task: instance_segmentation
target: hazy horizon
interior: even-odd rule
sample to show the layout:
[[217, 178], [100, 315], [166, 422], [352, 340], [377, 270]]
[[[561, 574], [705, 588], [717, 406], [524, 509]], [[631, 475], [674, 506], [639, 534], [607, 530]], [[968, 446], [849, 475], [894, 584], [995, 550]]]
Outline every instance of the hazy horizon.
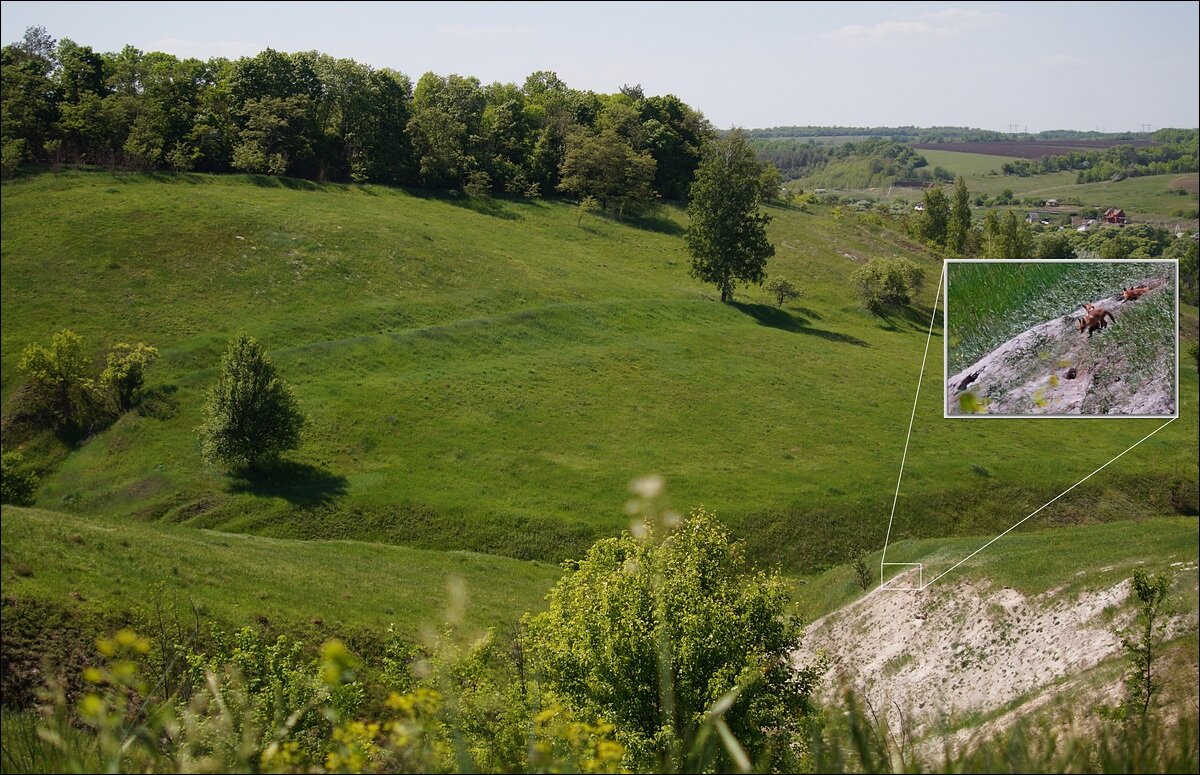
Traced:
[[641, 84], [647, 94], [674, 94], [705, 114], [717, 127], [834, 126], [965, 126], [1001, 131], [1078, 130], [1116, 132], [1200, 126], [1200, 6], [1196, 3], [1085, 4], [1071, 3], [824, 3], [820, 4], [500, 3], [63, 3], [2, 2], [4, 44], [19, 41], [26, 27], [40, 25], [57, 39], [68, 38], [99, 51], [117, 51], [125, 45], [201, 58], [249, 56], [269, 47], [281, 51], [313, 50], [403, 72], [415, 81], [426, 71], [476, 76], [483, 82], [522, 82], [531, 71], [553, 70], [572, 88], [612, 93], [625, 84]]

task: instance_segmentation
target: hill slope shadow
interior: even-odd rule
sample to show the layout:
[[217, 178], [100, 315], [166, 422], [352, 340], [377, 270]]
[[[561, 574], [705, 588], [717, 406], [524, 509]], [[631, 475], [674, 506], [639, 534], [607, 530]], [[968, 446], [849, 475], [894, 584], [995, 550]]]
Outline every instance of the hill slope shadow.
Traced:
[[832, 341], [864, 347], [868, 346], [867, 342], [851, 335], [810, 327], [806, 318], [783, 309], [763, 304], [752, 304], [733, 301], [729, 304], [761, 325], [780, 330], [814, 336]]
[[345, 477], [310, 464], [284, 460], [276, 463], [256, 474], [243, 474], [230, 482], [229, 491], [233, 493], [247, 493], [261, 496], [281, 498], [297, 506], [310, 507], [327, 504], [347, 493], [348, 481]]
[[930, 328], [931, 317], [933, 317], [933, 325], [935, 329], [941, 329], [944, 325], [943, 313], [940, 309], [935, 312], [929, 307], [916, 304], [912, 304], [896, 307], [890, 307], [872, 312], [878, 320], [880, 327], [886, 330], [897, 332], [904, 331], [914, 331], [926, 334]]

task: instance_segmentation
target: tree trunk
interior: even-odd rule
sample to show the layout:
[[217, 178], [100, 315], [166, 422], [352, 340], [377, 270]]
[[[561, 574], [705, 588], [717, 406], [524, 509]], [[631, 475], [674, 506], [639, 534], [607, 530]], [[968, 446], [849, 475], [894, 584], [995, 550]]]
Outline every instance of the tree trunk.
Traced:
[[731, 302], [733, 297], [732, 290], [729, 280], [723, 280], [721, 287], [721, 302], [724, 303]]

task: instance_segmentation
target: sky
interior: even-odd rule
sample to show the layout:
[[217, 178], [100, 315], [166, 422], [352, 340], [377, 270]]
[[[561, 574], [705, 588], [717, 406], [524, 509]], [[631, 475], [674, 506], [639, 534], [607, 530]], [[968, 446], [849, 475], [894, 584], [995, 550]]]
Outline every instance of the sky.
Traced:
[[968, 126], [1001, 131], [1063, 129], [1124, 131], [1200, 125], [1200, 3], [1164, 3], [837, 3], [637, 3], [97, 2], [0, 2], [2, 43], [18, 42], [27, 26], [43, 25], [54, 38], [68, 38], [99, 51], [118, 51], [125, 45], [201, 58], [250, 56], [268, 47], [282, 51], [313, 50], [403, 72], [415, 80], [424, 73], [472, 75], [484, 82], [522, 82], [531, 71], [552, 70], [572, 88], [612, 93], [624, 84], [640, 84], [646, 94], [676, 94], [720, 128], [801, 125], [884, 126]]

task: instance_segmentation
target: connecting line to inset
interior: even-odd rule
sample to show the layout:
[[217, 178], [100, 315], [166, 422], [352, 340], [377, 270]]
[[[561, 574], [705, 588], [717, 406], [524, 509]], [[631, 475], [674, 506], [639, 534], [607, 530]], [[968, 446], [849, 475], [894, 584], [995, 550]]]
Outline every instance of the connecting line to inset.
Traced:
[[887, 548], [892, 528], [911, 435], [915, 419], [923, 376], [926, 366], [929, 347], [936, 318], [937, 308], [946, 273], [946, 267], [943, 263], [934, 302], [923, 357], [907, 433], [890, 515], [885, 543], [881, 556], [880, 578], [882, 583]]
[[1119, 454], [1034, 511], [965, 557], [953, 566], [922, 585], [918, 589], [923, 590], [973, 557], [1040, 512], [1121, 457], [1141, 444], [1179, 418], [1172, 418]]

